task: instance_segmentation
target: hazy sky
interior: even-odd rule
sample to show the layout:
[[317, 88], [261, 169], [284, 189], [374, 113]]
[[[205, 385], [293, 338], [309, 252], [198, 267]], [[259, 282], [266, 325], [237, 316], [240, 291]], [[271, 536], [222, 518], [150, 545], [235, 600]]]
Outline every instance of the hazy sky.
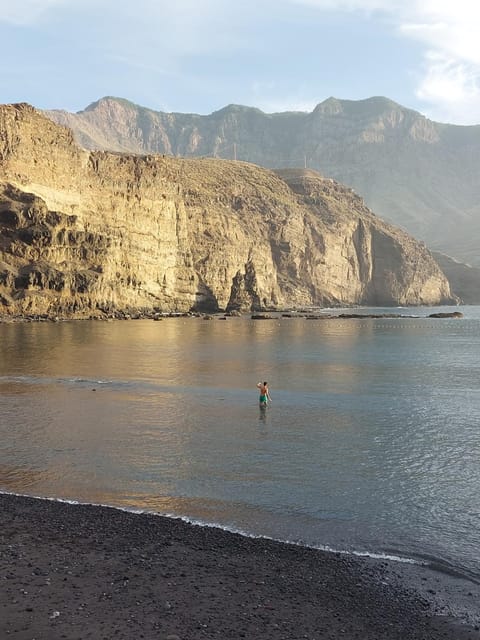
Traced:
[[76, 112], [104, 95], [119, 96], [156, 110], [208, 114], [231, 103], [255, 106], [267, 112], [294, 110], [310, 111], [329, 96], [354, 100], [382, 94], [435, 120], [463, 124], [480, 124], [480, 2], [476, 0], [77, 0], [0, 0], [0, 38], [1, 44], [0, 103], [26, 101], [39, 108], [61, 108]]

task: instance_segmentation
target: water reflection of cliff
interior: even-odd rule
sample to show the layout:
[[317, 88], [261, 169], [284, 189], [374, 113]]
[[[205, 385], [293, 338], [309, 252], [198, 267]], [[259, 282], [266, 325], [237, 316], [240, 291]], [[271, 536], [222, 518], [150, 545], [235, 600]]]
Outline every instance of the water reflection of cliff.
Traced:
[[48, 478], [48, 471], [44, 470], [36, 470], [20, 466], [4, 464], [0, 464], [0, 487], [2, 491], [15, 493], [26, 492]]
[[[415, 367], [401, 363], [402, 345], [425, 344], [433, 330], [425, 320], [332, 320], [280, 319], [258, 322], [245, 318], [231, 318], [226, 321], [172, 318], [159, 322], [149, 321], [0, 325], [0, 436], [5, 445], [0, 456], [0, 465], [18, 470], [5, 472], [0, 487], [30, 487], [66, 497], [94, 495], [101, 502], [116, 489], [120, 493], [150, 496], [188, 495], [197, 482], [206, 495], [215, 482], [209, 467], [212, 455], [225, 456], [225, 465], [236, 465], [236, 455], [247, 455], [245, 429], [255, 448], [260, 433], [277, 428], [279, 423], [296, 424], [305, 409], [316, 422], [311, 428], [347, 433], [352, 440], [362, 418], [358, 411], [368, 411], [362, 399], [368, 397], [385, 411], [391, 401], [392, 385], [401, 384], [413, 375], [428, 378], [428, 363], [418, 362]], [[261, 378], [269, 381], [274, 401], [268, 421], [259, 420], [257, 383]], [[227, 487], [230, 477], [215, 478]]]
[[[186, 386], [211, 385], [229, 388], [247, 388], [258, 381], [259, 376], [275, 380], [275, 387], [294, 388], [299, 377], [308, 388], [316, 378], [325, 383], [334, 379], [337, 385], [343, 380], [346, 387], [376, 355], [384, 357], [388, 352], [378, 353], [379, 320], [329, 320], [309, 321], [303, 318], [256, 322], [245, 318], [232, 318], [225, 322], [178, 318], [157, 323], [149, 321], [115, 322], [82, 322], [49, 324], [1, 325], [0, 360], [0, 375], [22, 375], [81, 378], [96, 380], [153, 380], [159, 384]], [[413, 333], [418, 336], [420, 320], [387, 321], [381, 329], [386, 335], [387, 340]]]

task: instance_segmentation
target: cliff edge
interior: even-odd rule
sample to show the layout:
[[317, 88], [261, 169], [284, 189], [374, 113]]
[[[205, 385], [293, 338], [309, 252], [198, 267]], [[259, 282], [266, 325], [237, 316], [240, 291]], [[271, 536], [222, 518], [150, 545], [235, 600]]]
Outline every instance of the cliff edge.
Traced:
[[69, 317], [84, 317], [130, 311], [257, 310], [316, 305], [405, 305], [454, 303], [446, 278], [427, 249], [405, 233], [376, 217], [353, 191], [312, 171], [271, 171], [243, 162], [85, 151], [75, 144], [71, 130], [52, 122], [27, 104], [0, 105], [0, 315], [42, 314]]

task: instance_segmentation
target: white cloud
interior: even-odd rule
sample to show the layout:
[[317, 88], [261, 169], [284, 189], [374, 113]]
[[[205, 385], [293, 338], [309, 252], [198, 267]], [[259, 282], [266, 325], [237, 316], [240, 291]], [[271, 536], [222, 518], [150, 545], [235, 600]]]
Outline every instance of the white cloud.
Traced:
[[480, 24], [480, 3], [476, 0], [405, 0], [401, 2], [384, 0], [301, 0], [289, 0], [295, 4], [300, 4], [316, 7], [320, 10], [360, 12], [381, 15], [399, 35], [416, 41], [424, 47], [424, 53], [415, 72], [417, 83], [416, 95], [430, 106], [427, 110], [432, 118], [445, 118], [457, 122], [480, 122], [480, 39], [478, 35]]
[[480, 3], [476, 0], [404, 0], [400, 2], [392, 0], [289, 0], [294, 4], [301, 4], [318, 8], [319, 10], [361, 12], [368, 14], [381, 15], [399, 35], [416, 41], [424, 47], [424, 53], [414, 74], [417, 79], [416, 96], [430, 106], [427, 110], [430, 116], [436, 118], [444, 118], [461, 123], [480, 122], [480, 39], [477, 34], [480, 23]]
[[417, 98], [430, 105], [429, 112], [430, 117], [436, 120], [468, 124], [480, 122], [480, 71], [478, 66], [463, 62], [434, 51], [430, 51], [425, 56], [425, 62], [422, 76], [416, 91]]
[[424, 54], [416, 93], [419, 98], [430, 106], [429, 114], [432, 118], [463, 123], [480, 122], [480, 41], [478, 37], [478, 28], [480, 24], [480, 5], [471, 0], [458, 0], [454, 3], [437, 0], [429, 0], [419, 6], [410, 20], [400, 25], [400, 32], [404, 35], [423, 43], [426, 47]]
[[60, 5], [67, 5], [70, 0], [0, 0], [0, 22], [5, 22], [18, 25], [26, 25], [35, 22], [51, 9]]
[[478, 36], [478, 30], [480, 23], [480, 4], [475, 0], [458, 0], [454, 2], [441, 0], [424, 0], [424, 2], [414, 4], [412, 11], [408, 12], [402, 22], [400, 28], [403, 33], [424, 43], [435, 50], [443, 52], [460, 60], [467, 61], [480, 65], [480, 42]]

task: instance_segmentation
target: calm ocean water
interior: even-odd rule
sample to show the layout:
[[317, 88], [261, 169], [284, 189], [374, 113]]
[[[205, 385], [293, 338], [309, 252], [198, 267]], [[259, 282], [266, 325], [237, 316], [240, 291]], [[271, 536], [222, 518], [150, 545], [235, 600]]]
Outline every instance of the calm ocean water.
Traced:
[[[253, 321], [246, 317], [209, 321], [193, 318], [168, 318], [163, 321], [81, 322], [0, 325], [0, 491], [113, 505], [170, 514], [275, 538], [336, 549], [389, 554], [407, 558], [427, 558], [480, 579], [480, 307], [463, 307], [464, 319], [429, 319], [424, 316], [439, 309], [399, 309], [394, 312], [421, 316], [417, 318], [313, 321], [301, 318]], [[266, 411], [259, 410], [256, 382], [268, 379], [273, 401]]]

